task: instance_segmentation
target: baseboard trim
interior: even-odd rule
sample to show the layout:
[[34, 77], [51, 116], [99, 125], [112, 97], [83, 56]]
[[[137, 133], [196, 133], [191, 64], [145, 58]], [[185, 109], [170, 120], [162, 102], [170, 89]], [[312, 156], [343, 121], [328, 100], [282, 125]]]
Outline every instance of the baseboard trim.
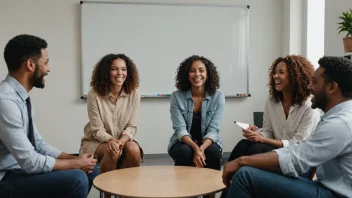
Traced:
[[[144, 154], [144, 158], [147, 159], [165, 158], [170, 158], [170, 156], [166, 153], [161, 153], [157, 154]], [[224, 152], [222, 156], [222, 161], [226, 162], [230, 155], [230, 152]]]

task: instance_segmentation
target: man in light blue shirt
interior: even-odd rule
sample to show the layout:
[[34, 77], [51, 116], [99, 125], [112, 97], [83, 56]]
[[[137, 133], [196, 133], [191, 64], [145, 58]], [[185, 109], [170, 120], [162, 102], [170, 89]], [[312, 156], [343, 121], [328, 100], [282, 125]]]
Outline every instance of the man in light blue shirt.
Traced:
[[29, 35], [18, 35], [10, 40], [5, 47], [4, 56], [9, 72], [5, 80], [0, 83], [0, 193], [0, 197], [14, 198], [21, 197], [77, 197], [81, 198], [86, 197], [89, 192], [92, 181], [97, 174], [95, 166], [96, 160], [92, 158], [92, 154], [88, 154], [76, 157], [60, 151], [44, 142], [37, 129], [33, 120], [34, 114], [28, 93], [33, 87], [44, 88], [46, 75], [50, 72], [48, 54], [46, 41], [38, 37]]
[[[315, 131], [311, 138], [296, 145], [275, 150], [267, 153], [239, 158], [224, 165], [223, 180], [229, 188], [229, 192], [228, 197], [311, 197], [352, 197], [352, 87], [352, 62], [347, 59], [339, 57], [324, 57], [319, 60], [320, 67], [316, 70], [311, 82], [308, 87], [314, 97], [312, 99], [312, 108], [320, 108], [325, 112], [317, 126]], [[313, 181], [298, 176], [306, 172], [312, 167], [316, 168], [316, 172], [317, 180]], [[249, 129], [244, 132], [251, 132]]]

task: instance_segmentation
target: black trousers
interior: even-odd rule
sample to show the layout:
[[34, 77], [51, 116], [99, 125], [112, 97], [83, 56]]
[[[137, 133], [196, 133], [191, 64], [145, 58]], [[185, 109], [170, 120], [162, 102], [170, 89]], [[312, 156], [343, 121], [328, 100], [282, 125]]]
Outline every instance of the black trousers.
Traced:
[[[176, 142], [171, 148], [169, 152], [170, 157], [175, 161], [175, 166], [194, 166], [193, 159], [194, 156], [192, 148], [186, 144], [181, 142]], [[220, 170], [221, 168], [221, 164], [222, 150], [217, 143], [212, 143], [204, 152], [204, 153], [206, 157], [205, 164], [206, 162], [206, 168], [212, 168], [210, 169]]]
[[[228, 160], [229, 161], [227, 162], [232, 161], [242, 156], [247, 156], [271, 151], [276, 148], [275, 147], [265, 144], [260, 143], [252, 142], [246, 139], [243, 139], [239, 142], [238, 142], [234, 149], [232, 151]], [[228, 192], [226, 188], [222, 193], [220, 198], [226, 198]]]
[[242, 139], [242, 140], [238, 142], [234, 149], [232, 151], [228, 160], [228, 162], [236, 159], [242, 156], [248, 156], [256, 154], [263, 153], [271, 151], [275, 149], [275, 147], [271, 146], [266, 144], [253, 142], [246, 139]]

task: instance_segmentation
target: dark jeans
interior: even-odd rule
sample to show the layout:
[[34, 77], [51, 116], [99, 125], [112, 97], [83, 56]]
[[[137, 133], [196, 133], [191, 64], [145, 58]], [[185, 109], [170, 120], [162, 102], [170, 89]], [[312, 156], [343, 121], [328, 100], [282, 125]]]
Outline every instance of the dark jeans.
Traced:
[[[227, 162], [232, 161], [242, 156], [247, 156], [271, 151], [276, 148], [275, 147], [265, 144], [260, 143], [252, 142], [246, 139], [242, 139], [242, 140], [238, 142], [234, 149], [232, 151], [228, 160], [229, 161]], [[227, 189], [226, 189], [222, 191], [221, 198], [223, 198], [227, 197], [228, 191]]]
[[322, 186], [319, 182], [310, 180], [300, 177], [296, 178], [283, 176], [282, 174], [274, 173], [258, 169], [252, 167], [244, 166], [239, 169], [235, 174], [232, 179], [232, 183], [229, 188], [228, 197], [230, 198], [234, 197], [243, 198], [254, 198], [258, 197], [267, 198], [282, 198], [280, 197], [291, 198], [305, 197], [314, 198], [333, 198], [334, 194], [328, 189]]
[[[275, 147], [268, 145], [265, 144], [252, 142], [246, 139], [242, 139], [235, 147], [232, 151], [228, 160], [228, 162], [236, 159], [242, 156], [248, 156], [256, 154], [263, 153], [271, 151], [275, 149]], [[301, 177], [312, 180], [312, 174], [314, 173], [314, 169], [312, 167], [307, 173], [300, 175]], [[224, 189], [222, 193], [220, 198], [226, 198], [228, 193], [228, 189]]]
[[[193, 159], [194, 155], [193, 153], [193, 149], [189, 146], [188, 145], [181, 142], [176, 142], [171, 148], [169, 154], [174, 161], [176, 166], [194, 166]], [[212, 143], [204, 152], [204, 153], [206, 157], [205, 164], [206, 162], [206, 168], [217, 169], [215, 170], [220, 170], [221, 166], [222, 149], [216, 143]]]
[[98, 174], [98, 171], [97, 167], [94, 167], [93, 172], [87, 175], [84, 171], [76, 169], [68, 170], [52, 171], [52, 172], [37, 174], [27, 174], [24, 170], [19, 170], [7, 171], [7, 172], [0, 182], [0, 197], [13, 198], [35, 198], [39, 197], [62, 198], [86, 198], [91, 188], [93, 180]]

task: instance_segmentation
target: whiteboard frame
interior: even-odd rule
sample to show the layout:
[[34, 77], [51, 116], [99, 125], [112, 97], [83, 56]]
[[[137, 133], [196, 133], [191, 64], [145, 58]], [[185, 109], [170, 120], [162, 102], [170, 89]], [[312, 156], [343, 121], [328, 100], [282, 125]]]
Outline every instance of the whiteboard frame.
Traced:
[[[110, 4], [141, 5], [157, 5], [178, 6], [197, 6], [218, 7], [235, 7], [246, 8], [250, 9], [250, 5], [230, 4], [216, 4], [194, 3], [175, 3], [167, 2], [163, 3], [153, 2], [122, 2], [102, 1], [80, 1], [81, 6], [83, 3], [98, 4]], [[246, 42], [248, 54], [247, 52], [247, 64], [248, 62], [247, 69], [247, 94], [227, 95], [224, 96], [227, 98], [236, 98], [251, 97], [251, 95], [249, 91], [249, 37], [248, 35]], [[168, 98], [171, 96], [167, 96], [145, 95], [141, 95], [141, 98]], [[246, 16], [248, 17], [247, 30], [248, 30], [247, 34], [249, 34], [249, 14]], [[83, 93], [83, 94], [81, 95], [81, 99], [87, 99], [87, 95]], [[82, 54], [83, 48], [83, 44], [82, 46], [83, 41], [81, 36], [81, 52]], [[83, 57], [81, 54], [81, 67], [83, 68]], [[82, 23], [80, 23], [80, 27], [82, 31], [83, 27], [82, 29]], [[82, 75], [81, 77], [83, 82], [83, 71], [82, 73], [81, 71]], [[82, 20], [82, 11], [81, 14], [81, 19], [79, 20]], [[82, 91], [83, 92], [83, 86], [82, 88], [81, 87]]]

